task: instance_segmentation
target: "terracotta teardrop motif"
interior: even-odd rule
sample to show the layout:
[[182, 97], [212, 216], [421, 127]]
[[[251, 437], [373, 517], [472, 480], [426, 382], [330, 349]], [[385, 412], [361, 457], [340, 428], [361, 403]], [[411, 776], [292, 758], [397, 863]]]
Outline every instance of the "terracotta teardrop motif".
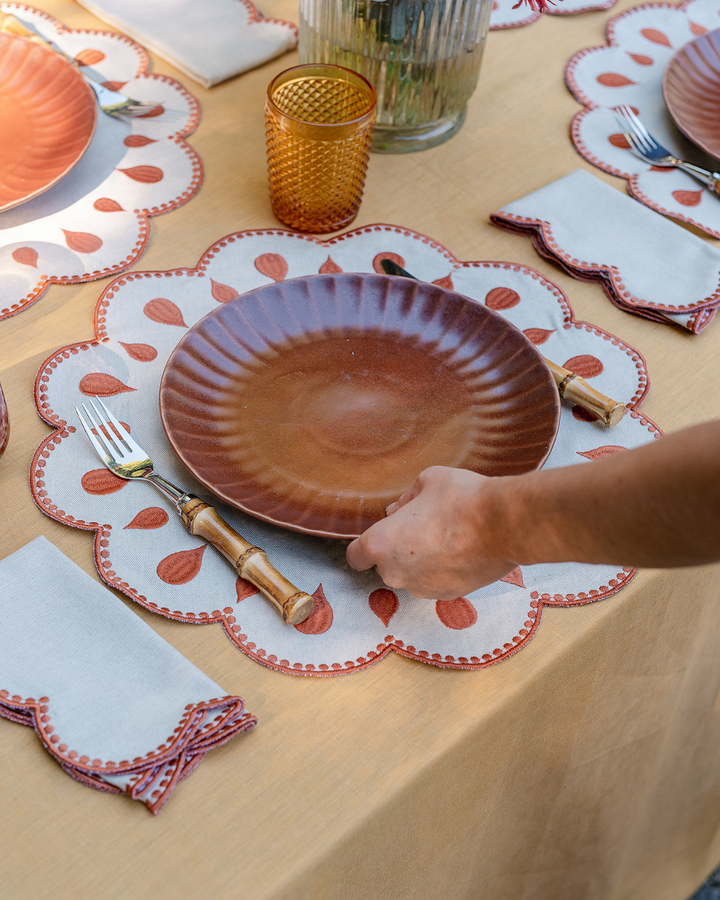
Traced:
[[95, 49], [86, 49], [79, 52], [75, 57], [75, 59], [79, 66], [93, 66], [105, 59], [105, 55], [102, 51]]
[[37, 268], [38, 253], [32, 247], [21, 247], [15, 249], [12, 253], [12, 257], [16, 263]]
[[564, 363], [564, 367], [582, 378], [590, 378], [600, 375], [604, 369], [602, 362], [596, 357], [589, 355], [579, 355], [568, 360]]
[[689, 23], [691, 32], [695, 35], [698, 36], [708, 33], [708, 29], [704, 26], [698, 23], [691, 22]]
[[522, 588], [526, 587], [524, 583], [522, 574], [521, 567], [517, 567], [500, 580], [503, 582], [515, 585]]
[[131, 358], [137, 361], [150, 362], [155, 360], [157, 356], [157, 350], [149, 344], [141, 343], [126, 343], [119, 341], [120, 344], [125, 350]]
[[588, 459], [594, 460], [609, 456], [611, 456], [623, 451], [628, 448], [617, 445], [606, 445], [586, 452], [577, 451], [577, 454]]
[[690, 207], [698, 206], [701, 202], [703, 194], [702, 190], [697, 191], [681, 190], [672, 191], [672, 194], [676, 201], [682, 205]]
[[609, 135], [608, 140], [611, 145], [617, 148], [622, 149], [630, 149], [630, 145], [626, 137], [621, 133], [616, 133]]
[[142, 147], [152, 143], [157, 142], [157, 140], [148, 137], [144, 135], [136, 134], [133, 134], [126, 136], [123, 142], [125, 146], [136, 148]]
[[613, 88], [634, 85], [637, 83], [623, 75], [618, 73], [603, 73], [597, 76], [597, 82], [603, 86]]
[[162, 180], [164, 176], [163, 170], [155, 166], [145, 165], [127, 168], [119, 168], [118, 170], [133, 180], [138, 182], [147, 184], [152, 183], [156, 183]]
[[203, 555], [209, 545], [205, 544], [196, 548], [173, 553], [161, 560], [156, 569], [158, 575], [166, 584], [177, 585], [188, 583], [199, 573], [201, 567]]
[[556, 329], [528, 328], [523, 331], [524, 335], [535, 345], [540, 345], [546, 342], [550, 335], [554, 333]]
[[155, 298], [147, 303], [144, 307], [143, 311], [147, 318], [160, 324], [164, 324], [187, 327], [180, 310], [176, 304], [168, 299], [164, 298]]
[[82, 232], [75, 232], [62, 229], [67, 246], [72, 250], [79, 253], [93, 253], [100, 249], [103, 244], [102, 240], [97, 236], [90, 233]]
[[277, 282], [283, 281], [287, 275], [288, 271], [288, 265], [286, 261], [280, 254], [274, 253], [265, 253], [257, 257], [254, 261], [254, 265], [259, 272]]
[[122, 90], [122, 89], [127, 82], [121, 81], [106, 81], [101, 83], [103, 87], [109, 90], [117, 92]]
[[656, 44], [672, 48], [672, 45], [669, 39], [665, 33], [657, 29], [651, 28], [644, 28], [646, 29], [641, 29], [640, 34], [649, 41]]
[[399, 606], [399, 602], [396, 594], [391, 590], [385, 588], [381, 588], [373, 591], [369, 596], [368, 601], [370, 608], [373, 612], [383, 623], [387, 628], [390, 621], [396, 612]]
[[439, 619], [446, 627], [457, 630], [461, 630], [470, 627], [476, 623], [477, 619], [477, 612], [473, 604], [464, 597], [459, 597], [451, 600], [441, 601], [436, 601], [436, 612]]
[[438, 279], [434, 280], [432, 283], [443, 288], [450, 290], [454, 290], [454, 287], [451, 275], [448, 275]]
[[128, 386], [115, 377], [106, 373], [91, 373], [82, 377], [78, 385], [81, 392], [87, 396], [113, 396], [122, 393], [135, 391], [136, 389]]
[[327, 259], [320, 267], [319, 270], [319, 274], [333, 274], [342, 273], [343, 271], [340, 266], [335, 263], [329, 255]]
[[138, 118], [143, 118], [143, 119], [156, 117], [162, 115], [165, 111], [163, 104], [159, 104], [147, 112], [137, 117]]
[[485, 299], [485, 305], [489, 308], [497, 311], [511, 308], [519, 304], [521, 299], [517, 292], [507, 287], [496, 287], [489, 291]]
[[331, 627], [333, 620], [333, 613], [332, 608], [326, 598], [321, 583], [312, 595], [313, 599], [313, 607], [310, 616], [303, 622], [294, 626], [297, 631], [310, 635], [316, 635], [324, 633]]
[[222, 303], [236, 299], [240, 294], [232, 287], [210, 279], [211, 283], [211, 292], [214, 299]]
[[162, 527], [168, 522], [169, 518], [168, 513], [163, 509], [159, 507], [149, 507], [140, 511], [123, 529], [129, 529], [152, 530]]
[[116, 201], [109, 198], [98, 198], [93, 204], [93, 208], [98, 211], [105, 212], [111, 212], [124, 211], [122, 206]]
[[573, 406], [571, 411], [573, 416], [577, 421], [586, 422], [593, 422], [598, 420], [598, 416], [583, 408], [578, 406]]
[[405, 268], [405, 261], [403, 257], [397, 254], [390, 252], [384, 252], [376, 255], [373, 260], [373, 269], [376, 273], [385, 274], [384, 269], [382, 268], [381, 261], [386, 258], [402, 268]]
[[630, 57], [636, 64], [644, 66], [649, 66], [654, 64], [654, 59], [651, 57], [645, 55], [632, 53], [627, 53]]
[[258, 593], [258, 588], [249, 581], [239, 576], [236, 580], [236, 589], [237, 603], [248, 597]]
[[105, 468], [87, 471], [81, 478], [81, 484], [86, 493], [93, 495], [105, 495], [117, 492], [129, 483], [125, 480], [120, 478]]

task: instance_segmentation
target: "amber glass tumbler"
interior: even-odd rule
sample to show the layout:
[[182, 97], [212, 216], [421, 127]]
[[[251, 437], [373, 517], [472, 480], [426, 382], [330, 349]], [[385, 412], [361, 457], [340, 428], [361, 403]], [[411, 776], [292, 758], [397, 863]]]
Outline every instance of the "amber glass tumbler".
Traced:
[[268, 87], [265, 111], [270, 196], [273, 212], [281, 222], [302, 232], [324, 233], [338, 230], [350, 224], [356, 217], [362, 197], [376, 113], [376, 95], [373, 87], [365, 78], [350, 70], [334, 65], [303, 65], [286, 70], [275, 77]]

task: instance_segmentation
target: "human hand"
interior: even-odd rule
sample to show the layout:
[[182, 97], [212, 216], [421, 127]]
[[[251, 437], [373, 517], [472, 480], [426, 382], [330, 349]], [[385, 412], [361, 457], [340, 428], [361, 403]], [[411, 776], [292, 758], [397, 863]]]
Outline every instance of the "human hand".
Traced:
[[387, 587], [407, 590], [417, 598], [454, 599], [499, 579], [514, 569], [516, 564], [504, 558], [502, 545], [492, 527], [495, 491], [494, 486], [502, 479], [492, 479], [466, 470], [435, 466], [423, 471], [409, 490], [387, 508], [388, 517], [372, 526], [348, 546], [346, 555], [349, 566], [360, 571], [375, 567]]

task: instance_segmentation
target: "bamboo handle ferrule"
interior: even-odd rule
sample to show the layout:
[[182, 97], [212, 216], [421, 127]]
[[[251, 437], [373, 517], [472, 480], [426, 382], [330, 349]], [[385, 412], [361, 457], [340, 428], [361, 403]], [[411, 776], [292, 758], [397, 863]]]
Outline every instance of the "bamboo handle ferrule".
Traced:
[[215, 509], [196, 497], [192, 497], [179, 509], [182, 519], [190, 533], [203, 538], [217, 548], [234, 566], [239, 576], [249, 581], [262, 592], [288, 624], [300, 624], [311, 614], [314, 598], [300, 590], [274, 568], [268, 559], [265, 551], [251, 544], [223, 520]]
[[561, 398], [573, 404], [577, 405], [601, 419], [607, 427], [612, 427], [618, 424], [624, 416], [626, 409], [625, 404], [614, 400], [604, 395], [592, 387], [580, 376], [546, 359], [545, 360], [553, 375]]

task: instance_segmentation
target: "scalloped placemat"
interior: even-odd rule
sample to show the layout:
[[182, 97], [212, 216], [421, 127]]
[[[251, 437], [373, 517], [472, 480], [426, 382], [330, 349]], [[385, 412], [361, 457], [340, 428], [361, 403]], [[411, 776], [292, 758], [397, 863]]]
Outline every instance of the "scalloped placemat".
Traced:
[[524, 26], [537, 21], [542, 15], [563, 16], [572, 15], [588, 11], [610, 9], [616, 4], [618, 0], [604, 0], [594, 3], [583, 0], [557, 0], [554, 5], [550, 5], [545, 13], [531, 9], [525, 1], [519, 3], [515, 0], [493, 0], [493, 5], [490, 21], [490, 30], [499, 30]]
[[195, 268], [129, 273], [114, 280], [98, 299], [95, 321], [96, 339], [61, 348], [44, 362], [36, 378], [35, 401], [39, 413], [55, 430], [35, 451], [30, 484], [36, 504], [49, 516], [71, 526], [96, 531], [95, 558], [101, 578], [149, 610], [188, 624], [220, 623], [231, 640], [251, 658], [283, 673], [325, 676], [358, 671], [392, 652], [443, 667], [479, 669], [512, 655], [536, 634], [544, 606], [575, 606], [608, 597], [628, 583], [635, 570], [610, 566], [539, 565], [517, 569], [501, 581], [454, 601], [417, 600], [406, 592], [386, 589], [375, 572], [356, 573], [345, 563], [345, 541], [318, 538], [281, 529], [214, 502], [215, 507], [245, 538], [264, 549], [277, 568], [316, 599], [310, 619], [295, 627], [284, 624], [273, 608], [208, 545], [188, 534], [166, 501], [150, 485], [125, 482], [103, 468], [76, 420], [73, 407], [98, 393], [122, 422], [128, 423], [162, 475], [188, 491], [207, 495], [176, 459], [164, 435], [158, 409], [158, 389], [165, 361], [184, 332], [218, 304], [267, 283], [315, 273], [381, 271], [379, 259], [389, 257], [418, 277], [456, 290], [505, 315], [549, 358], [579, 373], [601, 392], [627, 403], [630, 411], [612, 431], [578, 410], [563, 406], [559, 434], [547, 465], [589, 464], [594, 459], [646, 443], [661, 433], [638, 409], [649, 388], [644, 359], [638, 351], [591, 323], [576, 321], [564, 291], [538, 271], [512, 262], [463, 262], [428, 236], [392, 225], [372, 225], [326, 241], [279, 229], [241, 232], [224, 237], [207, 250]]
[[685, 137], [674, 124], [665, 105], [662, 93], [662, 75], [672, 56], [686, 43], [699, 35], [720, 27], [720, 0], [692, 0], [678, 5], [666, 3], [643, 4], [611, 18], [606, 25], [607, 46], [586, 48], [573, 55], [566, 65], [565, 79], [570, 91], [585, 108], [572, 117], [571, 138], [579, 154], [597, 168], [626, 180], [629, 193], [644, 204], [660, 213], [690, 224], [714, 237], [720, 237], [720, 201], [696, 179], [678, 169], [654, 167], [633, 155], [610, 110], [621, 105], [632, 106], [648, 130], [660, 143], [681, 158], [712, 171], [718, 170], [718, 162], [707, 155]]
[[195, 98], [172, 78], [147, 72], [149, 60], [145, 49], [119, 33], [68, 29], [46, 13], [20, 3], [0, 3], [0, 10], [13, 15], [80, 62], [82, 70], [111, 89], [121, 91], [137, 99], [156, 102], [157, 106], [142, 117], [117, 120], [98, 109], [97, 129], [89, 148], [75, 167], [60, 182], [41, 195], [0, 215], [0, 320], [17, 314], [36, 301], [52, 283], [65, 284], [89, 281], [119, 273], [137, 262], [149, 241], [150, 217], [170, 212], [193, 198], [200, 188], [204, 172], [200, 157], [183, 139], [199, 124], [199, 106]]

